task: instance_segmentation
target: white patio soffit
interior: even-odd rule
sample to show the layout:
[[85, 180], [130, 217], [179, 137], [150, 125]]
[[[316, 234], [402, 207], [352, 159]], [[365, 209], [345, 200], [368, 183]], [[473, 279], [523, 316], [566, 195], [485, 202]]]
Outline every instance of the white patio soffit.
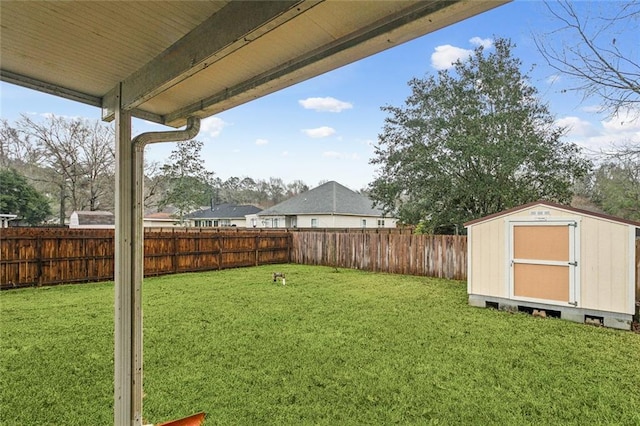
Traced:
[[139, 118], [176, 127], [182, 126], [189, 115], [204, 118], [355, 61], [503, 4], [506, 0], [438, 1], [344, 1], [325, 0], [275, 1], [21, 1], [1, 0], [0, 5], [0, 75], [2, 80], [103, 108], [102, 118], [109, 121], [113, 118], [117, 94], [121, 93], [121, 107]]

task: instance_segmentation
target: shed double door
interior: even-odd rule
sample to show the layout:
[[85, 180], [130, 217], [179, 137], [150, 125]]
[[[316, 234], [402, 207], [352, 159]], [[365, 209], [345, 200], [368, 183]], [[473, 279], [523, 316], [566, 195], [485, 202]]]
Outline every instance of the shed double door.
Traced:
[[542, 223], [537, 222], [525, 223], [511, 223], [511, 237], [510, 286], [511, 296], [515, 299], [538, 301], [556, 304], [566, 304], [577, 305], [576, 284], [576, 273], [577, 267], [576, 254], [576, 236], [577, 222], [573, 221]]

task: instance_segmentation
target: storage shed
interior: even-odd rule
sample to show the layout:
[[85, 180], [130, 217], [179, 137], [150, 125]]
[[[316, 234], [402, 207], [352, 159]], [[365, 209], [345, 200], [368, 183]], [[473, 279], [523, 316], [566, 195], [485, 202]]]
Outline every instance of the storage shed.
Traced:
[[595, 322], [611, 328], [630, 329], [636, 308], [638, 279], [637, 250], [636, 238], [640, 236], [640, 223], [544, 201], [524, 205], [466, 223], [468, 234], [468, 287], [469, 303], [474, 306], [533, 312], [535, 310], [546, 316], [553, 316], [579, 322]]

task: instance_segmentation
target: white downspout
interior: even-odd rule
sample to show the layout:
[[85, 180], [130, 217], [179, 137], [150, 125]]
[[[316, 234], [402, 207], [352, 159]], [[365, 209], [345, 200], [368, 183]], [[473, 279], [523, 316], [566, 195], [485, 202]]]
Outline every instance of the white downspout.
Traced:
[[144, 147], [151, 143], [185, 141], [193, 138], [198, 134], [200, 127], [200, 118], [189, 116], [185, 130], [143, 133], [131, 140], [131, 116], [129, 112], [121, 110], [118, 99], [116, 111], [116, 176], [117, 180], [116, 187], [115, 282], [115, 373], [114, 406], [114, 424], [118, 426], [142, 426], [142, 284], [144, 272], [144, 232], [143, 223], [144, 207], [143, 202], [144, 180]]

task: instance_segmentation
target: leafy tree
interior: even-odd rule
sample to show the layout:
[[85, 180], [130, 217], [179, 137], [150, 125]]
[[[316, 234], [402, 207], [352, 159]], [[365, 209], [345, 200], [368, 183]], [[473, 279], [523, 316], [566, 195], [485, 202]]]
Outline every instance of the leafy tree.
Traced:
[[595, 172], [593, 181], [592, 200], [607, 213], [624, 218], [634, 220], [640, 221], [640, 156], [623, 159], [614, 159], [601, 165]]
[[0, 168], [0, 212], [7, 214], [17, 214], [17, 220], [26, 222], [31, 225], [36, 225], [42, 223], [47, 217], [51, 215], [51, 210], [47, 198], [36, 190], [27, 180], [14, 169]]
[[161, 168], [167, 189], [160, 203], [160, 208], [170, 205], [176, 209], [181, 222], [185, 214], [211, 202], [213, 173], [206, 170], [200, 154], [203, 143], [195, 140], [180, 142], [172, 152], [168, 160]]
[[286, 193], [286, 198], [290, 198], [307, 191], [310, 189], [302, 180], [294, 180], [294, 181], [286, 185], [287, 192]]
[[520, 73], [521, 62], [512, 55], [512, 42], [499, 38], [495, 43], [495, 51], [489, 52], [479, 46], [467, 62], [457, 61], [451, 71], [443, 70], [436, 75], [409, 81], [412, 92], [403, 107], [382, 107], [388, 114], [371, 162], [380, 166], [379, 175], [370, 186], [372, 199], [387, 212], [391, 212], [408, 224], [425, 223], [431, 232], [461, 232], [463, 222], [524, 203], [540, 199], [569, 203], [572, 183], [587, 172], [590, 164], [581, 157], [578, 146], [560, 141], [564, 129], [555, 127], [553, 119], [546, 106], [538, 100], [536, 89], [528, 83], [528, 76]]

